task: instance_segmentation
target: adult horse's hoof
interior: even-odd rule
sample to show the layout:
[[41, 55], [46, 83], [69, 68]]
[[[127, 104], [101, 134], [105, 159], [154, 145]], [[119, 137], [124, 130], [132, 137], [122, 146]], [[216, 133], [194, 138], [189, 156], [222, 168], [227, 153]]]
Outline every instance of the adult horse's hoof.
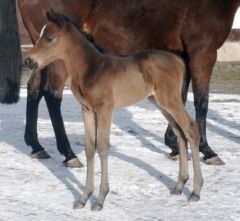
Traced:
[[205, 164], [210, 165], [223, 165], [226, 163], [218, 156], [217, 156], [204, 160]]
[[43, 150], [32, 154], [31, 153], [31, 157], [34, 159], [48, 159], [52, 157], [44, 150]]
[[97, 202], [95, 202], [91, 209], [93, 211], [99, 211], [103, 209], [103, 205], [101, 203]]
[[200, 196], [199, 196], [193, 192], [192, 193], [189, 198], [188, 201], [189, 202], [196, 202], [200, 200]]
[[170, 153], [170, 159], [175, 160], [173, 161], [178, 161], [179, 159], [179, 154], [175, 155], [171, 155]]
[[63, 163], [66, 167], [73, 168], [79, 168], [83, 167], [83, 165], [79, 160], [77, 157], [70, 160], [67, 160], [63, 161]]

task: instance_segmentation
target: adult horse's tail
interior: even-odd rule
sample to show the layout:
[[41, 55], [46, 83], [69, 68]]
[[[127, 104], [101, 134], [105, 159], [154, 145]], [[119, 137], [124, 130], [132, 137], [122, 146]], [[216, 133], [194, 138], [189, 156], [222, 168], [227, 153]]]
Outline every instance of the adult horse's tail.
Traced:
[[0, 7], [0, 103], [4, 103], [9, 104], [15, 103], [19, 100], [19, 96], [21, 72], [21, 55], [19, 35], [18, 25], [17, 21], [16, 4], [16, 0], [1, 0]]

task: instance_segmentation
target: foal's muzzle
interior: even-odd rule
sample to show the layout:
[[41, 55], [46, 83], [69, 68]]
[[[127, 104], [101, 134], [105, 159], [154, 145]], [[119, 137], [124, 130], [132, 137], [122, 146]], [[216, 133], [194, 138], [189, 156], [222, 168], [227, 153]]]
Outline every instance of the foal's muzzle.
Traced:
[[26, 66], [30, 69], [37, 69], [38, 65], [37, 63], [32, 60], [32, 59], [28, 57], [29, 58], [26, 58], [24, 63], [25, 63]]

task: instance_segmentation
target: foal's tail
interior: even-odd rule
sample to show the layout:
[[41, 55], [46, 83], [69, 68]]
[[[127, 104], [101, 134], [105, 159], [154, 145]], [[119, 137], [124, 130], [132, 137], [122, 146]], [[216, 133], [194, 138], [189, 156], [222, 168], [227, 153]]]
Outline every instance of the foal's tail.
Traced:
[[19, 100], [19, 96], [21, 72], [21, 55], [19, 35], [18, 25], [17, 21], [16, 4], [16, 0], [1, 0], [0, 11], [0, 103], [10, 104], [15, 103]]

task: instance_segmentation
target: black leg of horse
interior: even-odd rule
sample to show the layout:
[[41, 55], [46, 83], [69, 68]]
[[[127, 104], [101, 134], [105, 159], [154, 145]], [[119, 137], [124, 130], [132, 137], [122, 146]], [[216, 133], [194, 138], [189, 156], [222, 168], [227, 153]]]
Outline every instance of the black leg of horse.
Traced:
[[208, 95], [205, 95], [205, 94], [198, 91], [196, 91], [195, 94], [195, 99], [194, 103], [196, 110], [196, 120], [199, 126], [200, 140], [200, 150], [204, 155], [204, 160], [206, 160], [217, 156], [217, 155], [209, 146], [206, 137], [206, 129], [205, 131], [206, 125], [206, 119], [208, 108]]
[[[165, 145], [166, 145], [173, 151], [170, 153], [170, 157], [174, 160], [177, 160], [178, 158], [179, 152], [177, 138], [172, 129], [170, 125], [169, 124], [165, 133]], [[184, 82], [182, 90], [182, 97], [184, 104], [185, 104], [187, 100], [187, 96], [189, 85], [191, 78], [189, 68], [186, 69], [186, 70]]]
[[194, 103], [196, 111], [196, 120], [198, 124], [200, 136], [200, 152], [204, 154], [203, 161], [207, 164], [221, 165], [225, 163], [218, 157], [218, 156], [210, 147], [208, 144], [206, 134], [206, 120], [208, 108], [208, 104], [209, 100], [208, 95], [203, 92], [196, 90], [194, 90]]
[[38, 111], [39, 103], [42, 97], [42, 93], [40, 92], [37, 97], [32, 96], [31, 92], [30, 85], [28, 85], [27, 105], [26, 115], [26, 119], [25, 134], [24, 136], [26, 144], [32, 147], [32, 157], [35, 158], [45, 159], [50, 157], [44, 149], [40, 144], [38, 140], [37, 127]]
[[206, 120], [208, 108], [209, 96], [209, 88], [210, 80], [214, 65], [216, 60], [217, 52], [207, 48], [203, 48], [202, 51], [197, 52], [197, 53], [192, 55], [192, 61], [190, 65], [192, 73], [192, 77], [194, 97], [194, 102], [196, 113], [196, 120], [198, 124], [200, 137], [200, 152], [204, 154], [204, 162], [207, 164], [216, 165], [220, 165], [225, 164], [216, 153], [212, 150], [208, 144], [207, 140], [206, 131]]
[[[198, 59], [191, 58], [199, 63], [195, 64], [194, 62], [187, 68], [187, 72], [190, 73], [190, 67], [191, 65], [192, 76], [194, 77], [193, 82], [194, 102], [196, 113], [196, 120], [198, 124], [199, 128], [200, 140], [200, 151], [204, 156], [204, 162], [207, 164], [218, 165], [225, 164], [218, 156], [210, 147], [208, 144], [206, 134], [206, 120], [208, 108], [208, 102], [209, 84], [213, 67], [215, 61], [216, 55], [206, 53], [206, 56], [209, 55], [209, 59], [204, 58], [200, 55], [195, 55]], [[165, 137], [165, 144], [171, 148], [173, 152], [169, 155], [174, 159], [177, 159], [178, 151], [177, 141], [170, 127], [168, 127]], [[185, 104], [187, 97], [188, 86], [190, 78], [185, 78], [185, 84], [183, 88], [183, 100]], [[189, 74], [185, 76], [190, 76]]]
[[27, 107], [26, 116], [25, 139], [26, 144], [32, 147], [32, 158], [45, 159], [50, 157], [48, 154], [40, 144], [38, 140], [37, 127], [38, 111], [39, 103], [44, 95], [48, 108], [56, 137], [57, 141], [57, 145], [59, 152], [65, 156], [66, 160], [64, 161], [66, 166], [71, 167], [81, 167], [82, 165], [76, 157], [71, 148], [66, 134], [60, 110], [61, 103], [61, 99], [55, 98], [51, 95], [44, 91], [44, 86], [46, 83], [47, 74], [47, 70], [45, 68], [41, 73], [41, 82], [38, 95], [36, 97], [36, 91], [32, 86], [33, 79], [30, 79], [28, 86]]
[[196, 113], [196, 120], [198, 124], [200, 137], [200, 152], [204, 154], [204, 158], [203, 159], [206, 164], [216, 165], [220, 165], [224, 164], [220, 157], [212, 150], [208, 144], [207, 140], [206, 131], [206, 120], [208, 108], [209, 96], [209, 88], [210, 80], [214, 65], [216, 60], [217, 52], [212, 50], [207, 50], [206, 47], [205, 51], [199, 52], [192, 56], [192, 61], [191, 66], [193, 85], [194, 98], [194, 102]]
[[62, 99], [54, 97], [51, 93], [47, 92], [44, 92], [44, 98], [45, 98], [48, 109], [55, 134], [56, 137], [57, 147], [60, 153], [64, 155], [66, 159], [65, 160], [64, 162], [65, 166], [72, 167], [81, 167], [83, 166], [76, 156], [73, 152], [70, 145], [69, 141], [67, 137], [63, 121], [61, 113], [61, 105]]

